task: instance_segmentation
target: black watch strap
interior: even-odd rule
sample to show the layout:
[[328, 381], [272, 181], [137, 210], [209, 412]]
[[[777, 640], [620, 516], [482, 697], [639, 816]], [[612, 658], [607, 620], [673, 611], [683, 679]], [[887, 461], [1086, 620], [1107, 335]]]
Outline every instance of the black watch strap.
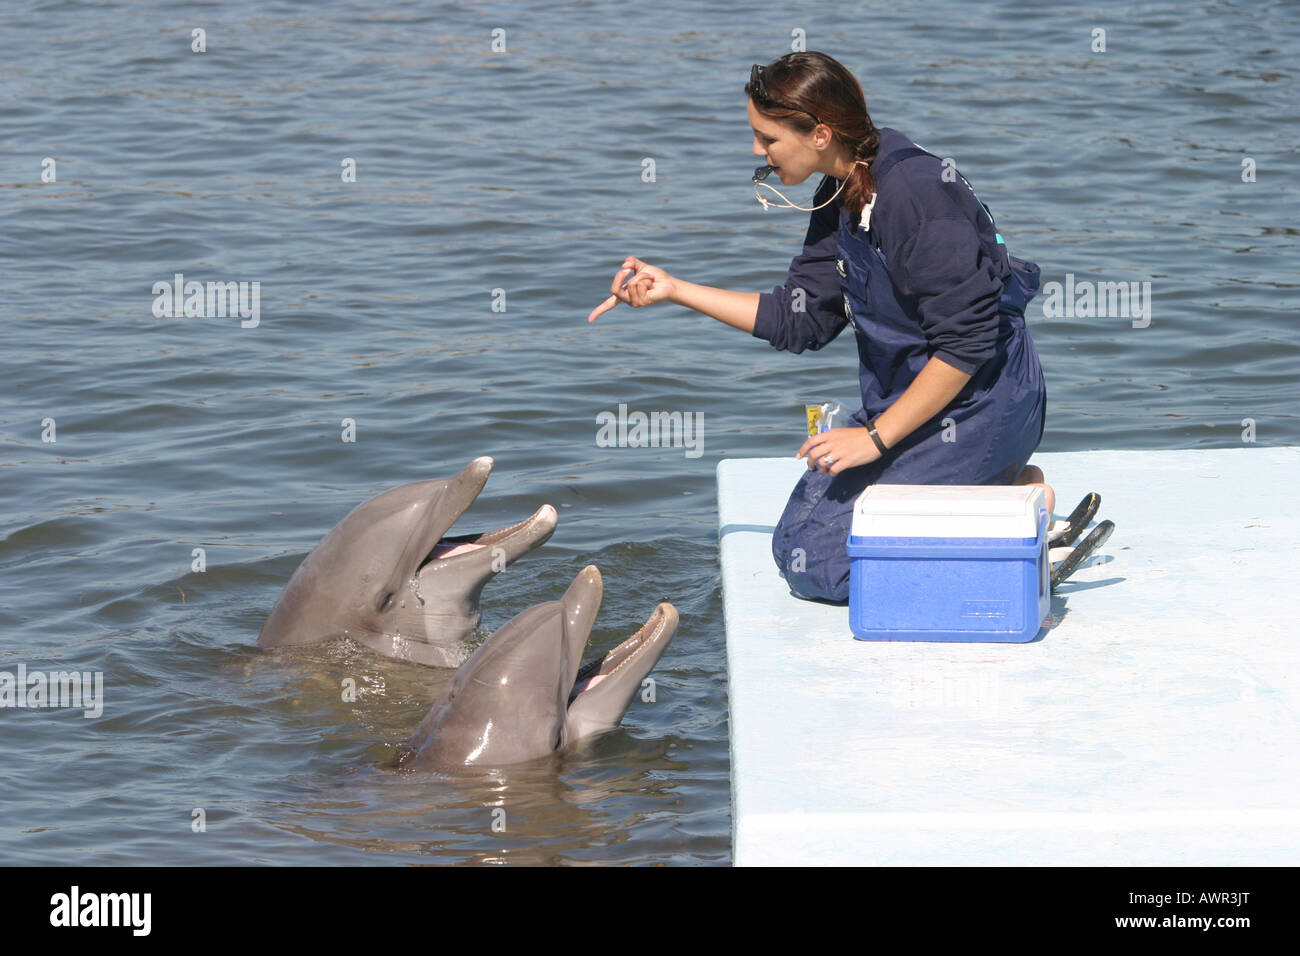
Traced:
[[876, 430], [874, 422], [869, 421], [867, 425], [868, 433], [879, 451], [882, 455], [886, 454], [889, 450], [884, 444]]

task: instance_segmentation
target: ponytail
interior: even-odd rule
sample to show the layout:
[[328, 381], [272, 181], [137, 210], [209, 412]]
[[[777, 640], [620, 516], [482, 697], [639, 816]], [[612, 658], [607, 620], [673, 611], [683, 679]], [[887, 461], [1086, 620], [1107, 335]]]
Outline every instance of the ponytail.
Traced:
[[855, 165], [849, 177], [844, 196], [844, 205], [853, 212], [859, 212], [874, 198], [875, 184], [868, 165], [875, 160], [879, 146], [879, 133], [867, 116], [869, 131], [865, 137], [855, 143], [847, 144], [853, 159], [867, 163], [867, 166]]

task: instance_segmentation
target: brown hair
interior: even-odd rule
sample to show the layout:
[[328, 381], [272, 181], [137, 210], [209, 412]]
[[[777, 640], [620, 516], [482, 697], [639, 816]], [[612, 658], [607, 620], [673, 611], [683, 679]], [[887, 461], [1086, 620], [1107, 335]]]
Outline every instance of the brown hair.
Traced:
[[[879, 146], [879, 134], [867, 112], [865, 98], [857, 80], [845, 67], [828, 55], [810, 51], [786, 54], [762, 68], [763, 93], [752, 81], [744, 88], [759, 112], [766, 117], [783, 122], [802, 133], [810, 133], [819, 122], [828, 126], [853, 159], [869, 163], [874, 160]], [[855, 165], [844, 188], [843, 203], [850, 211], [861, 212], [875, 189], [868, 166]]]

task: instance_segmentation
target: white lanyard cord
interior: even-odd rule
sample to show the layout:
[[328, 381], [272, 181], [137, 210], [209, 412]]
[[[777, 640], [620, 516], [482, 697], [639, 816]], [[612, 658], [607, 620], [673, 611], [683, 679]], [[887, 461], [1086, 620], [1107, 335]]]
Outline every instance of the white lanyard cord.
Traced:
[[[815, 211], [833, 202], [839, 195], [847, 184], [847, 177], [829, 199], [815, 207], [803, 207], [795, 204], [774, 187], [765, 182], [759, 181], [754, 181], [754, 195], [766, 211], [769, 207], [794, 209], [802, 211]], [[775, 203], [757, 193], [760, 186], [769, 189], [784, 201], [784, 205]], [[869, 220], [870, 210], [875, 198], [873, 194], [871, 202], [867, 204], [864, 214]], [[870, 166], [866, 161], [854, 161], [854, 165]]]

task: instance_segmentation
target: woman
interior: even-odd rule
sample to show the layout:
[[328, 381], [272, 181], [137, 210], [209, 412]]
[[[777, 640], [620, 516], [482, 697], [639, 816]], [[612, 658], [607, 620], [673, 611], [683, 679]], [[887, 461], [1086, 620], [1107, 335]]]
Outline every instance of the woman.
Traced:
[[[814, 199], [803, 251], [793, 259], [785, 285], [762, 295], [691, 284], [630, 256], [613, 280], [610, 297], [591, 313], [589, 321], [621, 302], [636, 307], [667, 301], [690, 307], [791, 352], [820, 349], [851, 323], [858, 343], [862, 408], [852, 416], [855, 426], [831, 429], [804, 441], [796, 456], [808, 458], [809, 470], [796, 485], [773, 536], [773, 554], [793, 592], [804, 599], [847, 600], [849, 569], [846, 544], [855, 500], [869, 484], [1042, 484], [1042, 472], [1027, 463], [1043, 434], [1046, 399], [1041, 367], [1023, 318], [1025, 306], [1038, 288], [1038, 267], [1009, 257], [990, 215], [961, 176], [895, 130], [874, 128], [858, 81], [840, 64], [824, 53], [791, 53], [766, 66], [755, 66], [746, 89], [755, 154], [763, 157], [784, 185], [799, 184], [818, 171], [825, 175]], [[1054, 505], [1052, 490], [1044, 484], [1049, 514]]]

